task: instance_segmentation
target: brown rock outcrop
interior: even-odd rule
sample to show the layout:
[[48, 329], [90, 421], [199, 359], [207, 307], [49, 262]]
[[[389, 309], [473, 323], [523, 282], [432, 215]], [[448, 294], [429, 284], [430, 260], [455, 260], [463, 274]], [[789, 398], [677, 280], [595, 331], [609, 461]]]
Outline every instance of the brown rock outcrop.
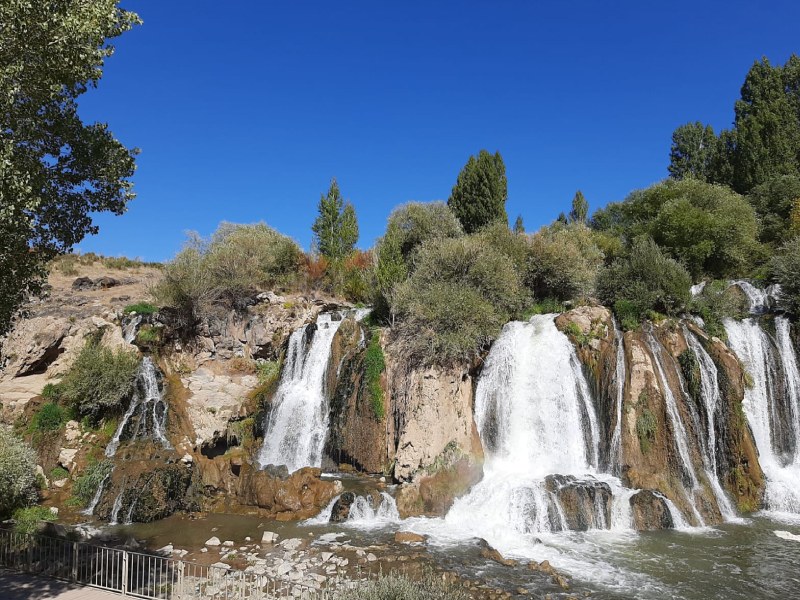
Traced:
[[318, 514], [337, 494], [341, 493], [341, 481], [324, 481], [320, 478], [321, 469], [308, 467], [298, 470], [285, 478], [273, 477], [265, 470], [257, 470], [246, 464], [241, 467], [238, 491], [238, 499], [241, 504], [258, 507], [264, 510], [264, 516], [282, 521], [306, 519]]

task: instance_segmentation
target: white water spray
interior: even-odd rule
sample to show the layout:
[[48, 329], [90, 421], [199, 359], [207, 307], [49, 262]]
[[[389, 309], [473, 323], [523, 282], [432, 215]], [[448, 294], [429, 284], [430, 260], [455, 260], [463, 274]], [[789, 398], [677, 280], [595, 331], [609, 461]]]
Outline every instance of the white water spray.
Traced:
[[[325, 382], [333, 338], [341, 323], [341, 319], [334, 321], [330, 313], [318, 315], [315, 330], [310, 330], [312, 324], [291, 333], [286, 360], [267, 425], [263, 444], [259, 456], [259, 462], [262, 468], [268, 464], [285, 465], [292, 472], [306, 466], [320, 467], [329, 423], [328, 402], [325, 387]], [[311, 343], [307, 343], [308, 335], [313, 331]]]

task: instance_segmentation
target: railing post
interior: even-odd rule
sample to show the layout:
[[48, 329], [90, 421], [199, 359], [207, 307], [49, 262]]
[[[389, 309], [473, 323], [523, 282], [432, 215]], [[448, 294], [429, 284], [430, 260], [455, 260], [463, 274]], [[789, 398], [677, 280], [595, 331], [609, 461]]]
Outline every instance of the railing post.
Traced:
[[28, 535], [27, 552], [26, 551], [27, 557], [27, 572], [32, 572], [33, 564], [33, 540], [35, 539], [32, 535]]
[[121, 592], [123, 596], [127, 596], [128, 586], [128, 551], [123, 551], [122, 556], [122, 569], [121, 588]]
[[78, 581], [78, 573], [79, 555], [78, 557], [79, 549], [79, 544], [76, 542], [73, 543], [72, 562], [71, 581], [76, 582]]
[[178, 599], [183, 600], [184, 596], [184, 563], [181, 559], [177, 564], [178, 572], [178, 583], [177, 581]]

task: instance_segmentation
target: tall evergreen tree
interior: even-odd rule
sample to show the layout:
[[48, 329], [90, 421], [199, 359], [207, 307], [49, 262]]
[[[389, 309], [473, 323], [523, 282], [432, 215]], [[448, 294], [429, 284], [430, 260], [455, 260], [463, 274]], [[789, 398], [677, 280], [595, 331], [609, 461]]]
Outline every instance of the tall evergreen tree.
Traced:
[[525, 232], [524, 224], [522, 215], [518, 215], [515, 221], [514, 228], [514, 233], [521, 234]]
[[733, 187], [741, 193], [747, 193], [754, 187], [776, 176], [783, 175], [800, 174], [800, 57], [793, 54], [785, 66], [772, 66], [766, 58], [756, 62], [749, 71], [741, 90], [741, 98], [735, 104], [736, 143], [733, 160], [734, 170]]
[[698, 121], [680, 126], [672, 133], [672, 143], [670, 153], [670, 164], [668, 168], [671, 177], [675, 179], [693, 178], [708, 182], [713, 182], [717, 180], [717, 165], [719, 158], [721, 142], [710, 125], [704, 125]]
[[507, 198], [507, 182], [504, 163], [499, 151], [493, 155], [482, 149], [477, 157], [471, 156], [459, 174], [448, 201], [448, 205], [460, 221], [465, 232], [472, 233], [493, 222], [500, 220], [507, 220], [505, 205]]
[[312, 227], [316, 249], [323, 256], [331, 261], [341, 261], [352, 253], [359, 236], [357, 220], [354, 207], [349, 203], [345, 204], [340, 192], [338, 184], [334, 177], [326, 195], [321, 195], [318, 207], [318, 216]]
[[578, 190], [575, 195], [572, 202], [572, 208], [569, 217], [570, 222], [575, 223], [586, 224], [588, 218], [589, 206], [582, 192]]

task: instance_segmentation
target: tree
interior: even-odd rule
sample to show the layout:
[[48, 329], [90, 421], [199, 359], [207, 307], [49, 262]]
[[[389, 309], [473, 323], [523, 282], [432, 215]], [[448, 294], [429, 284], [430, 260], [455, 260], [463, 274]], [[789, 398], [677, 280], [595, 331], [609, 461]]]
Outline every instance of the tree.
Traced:
[[795, 205], [800, 198], [800, 175], [784, 175], [770, 179], [754, 188], [749, 195], [748, 199], [755, 209], [761, 224], [760, 237], [762, 242], [778, 245], [789, 239], [792, 233], [792, 211]]
[[448, 205], [460, 222], [465, 232], [469, 234], [497, 220], [507, 220], [505, 205], [507, 198], [507, 182], [504, 163], [499, 151], [493, 155], [482, 149], [477, 157], [471, 156], [459, 174], [448, 201]]
[[785, 243], [773, 258], [771, 264], [773, 277], [781, 285], [780, 298], [782, 306], [796, 317], [800, 316], [800, 235]]
[[345, 204], [340, 191], [335, 177], [331, 182], [327, 195], [321, 195], [318, 207], [319, 215], [312, 226], [316, 248], [321, 255], [332, 262], [340, 262], [352, 253], [359, 236], [357, 220], [354, 207], [350, 203]]
[[569, 216], [569, 220], [571, 223], [586, 224], [588, 215], [589, 206], [582, 192], [578, 190], [575, 195], [572, 202], [572, 209]]
[[635, 241], [628, 255], [615, 260], [611, 266], [602, 271], [598, 279], [597, 290], [599, 298], [608, 305], [613, 306], [618, 316], [627, 329], [635, 327], [640, 319], [645, 318], [649, 309], [672, 315], [676, 314], [689, 304], [691, 279], [687, 271], [681, 264], [665, 255], [656, 243], [648, 237], [642, 237]]
[[518, 215], [515, 221], [513, 231], [517, 234], [525, 234], [525, 229], [522, 215]]
[[597, 275], [603, 264], [604, 255], [596, 245], [592, 231], [582, 224], [572, 224], [565, 226], [557, 223], [552, 226], [543, 228], [531, 238], [531, 250], [530, 265], [527, 276], [536, 298], [540, 299], [549, 298], [560, 300], [568, 300], [588, 297], [594, 291]]
[[9, 327], [11, 318], [28, 294], [40, 292], [48, 262], [99, 229], [92, 222], [93, 212], [123, 213], [133, 196], [130, 178], [135, 170], [134, 151], [123, 146], [102, 123], [85, 124], [78, 115], [76, 98], [100, 81], [105, 60], [115, 49], [109, 42], [140, 22], [137, 14], [120, 9], [117, 0], [83, 2], [7, 0], [0, 5], [0, 179], [0, 272], [4, 273], [0, 285], [0, 334]]
[[375, 310], [378, 316], [389, 317], [396, 286], [405, 280], [414, 265], [417, 249], [428, 240], [460, 237], [464, 233], [458, 220], [444, 202], [419, 203], [411, 202], [393, 210], [388, 221], [386, 232], [376, 245], [376, 275], [377, 297], [375, 301]]
[[36, 502], [38, 497], [36, 471], [36, 455], [33, 449], [13, 433], [11, 426], [0, 424], [0, 487], [3, 491], [0, 495], [0, 519], [9, 518], [16, 509], [26, 507]]
[[680, 126], [672, 133], [672, 143], [670, 153], [670, 164], [668, 168], [671, 177], [675, 179], [693, 178], [709, 182], [717, 181], [717, 170], [720, 152], [720, 140], [710, 125], [704, 125], [698, 121]]
[[772, 66], [766, 58], [755, 62], [748, 73], [741, 89], [741, 98], [735, 102], [735, 119], [736, 141], [733, 155], [734, 171], [732, 186], [741, 193], [747, 193], [754, 187], [776, 176], [783, 175], [800, 174], [800, 57], [792, 55], [784, 66]]

